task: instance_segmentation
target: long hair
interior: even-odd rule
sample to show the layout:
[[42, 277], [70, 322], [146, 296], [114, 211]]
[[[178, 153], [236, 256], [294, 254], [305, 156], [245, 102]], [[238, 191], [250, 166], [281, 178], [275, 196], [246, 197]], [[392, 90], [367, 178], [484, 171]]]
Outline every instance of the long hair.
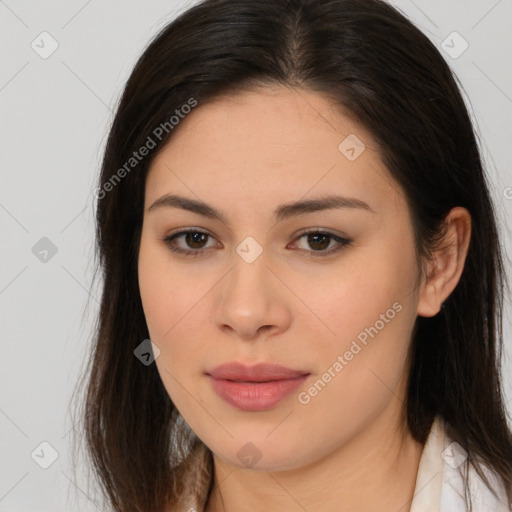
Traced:
[[[464, 206], [472, 216], [471, 240], [462, 277], [438, 316], [417, 319], [410, 347], [410, 368], [406, 404], [407, 424], [415, 440], [424, 443], [436, 414], [450, 424], [452, 437], [469, 453], [468, 460], [485, 480], [479, 464], [490, 467], [503, 479], [510, 501], [512, 492], [512, 439], [501, 388], [502, 299], [507, 283], [495, 216], [476, 136], [457, 82], [447, 63], [427, 37], [397, 10], [381, 0], [205, 0], [189, 8], [157, 34], [139, 58], [124, 88], [108, 136], [96, 193], [96, 271], [101, 273], [103, 288], [92, 353], [88, 362], [82, 419], [86, 447], [103, 493], [117, 512], [181, 510], [188, 493], [204, 506], [213, 485], [212, 454], [181, 418], [164, 387], [155, 364], [145, 365], [134, 356], [134, 351], [149, 335], [139, 294], [137, 265], [143, 214], [145, 178], [153, 158], [179, 128], [168, 121], [182, 106], [196, 102], [198, 107], [217, 97], [268, 85], [303, 88], [329, 95], [345, 114], [360, 122], [373, 136], [384, 164], [406, 195], [413, 221], [414, 237], [420, 268], [430, 258], [443, 229], [443, 219], [454, 206]], [[134, 164], [132, 154], [148, 143], [150, 136], [154, 147]]]

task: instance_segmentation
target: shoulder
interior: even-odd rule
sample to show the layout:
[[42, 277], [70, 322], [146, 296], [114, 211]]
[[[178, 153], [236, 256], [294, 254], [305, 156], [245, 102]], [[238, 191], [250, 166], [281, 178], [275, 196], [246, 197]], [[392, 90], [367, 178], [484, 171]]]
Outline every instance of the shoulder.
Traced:
[[[491, 490], [482, 479], [473, 465], [467, 462], [467, 452], [457, 443], [450, 438], [449, 428], [445, 428], [445, 449], [443, 453], [443, 470], [441, 500], [440, 512], [466, 511], [466, 504], [465, 495], [470, 495], [473, 510], [479, 512], [510, 512], [510, 508], [504, 483], [501, 477], [493, 470], [481, 462], [476, 463], [489, 482]], [[465, 479], [467, 475], [468, 489], [465, 488]]]

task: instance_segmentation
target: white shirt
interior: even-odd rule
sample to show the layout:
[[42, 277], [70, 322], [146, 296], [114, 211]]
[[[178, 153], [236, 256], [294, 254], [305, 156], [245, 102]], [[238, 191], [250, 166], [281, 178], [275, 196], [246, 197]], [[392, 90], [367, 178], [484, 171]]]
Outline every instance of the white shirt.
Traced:
[[[458, 443], [452, 441], [449, 435], [446, 423], [437, 417], [434, 421], [420, 460], [413, 500], [411, 504], [410, 512], [466, 512], [464, 484], [463, 475], [467, 453]], [[508, 512], [512, 510], [507, 504], [506, 492], [503, 482], [499, 477], [484, 466], [483, 471], [500, 498], [496, 499], [472, 467], [469, 466], [469, 488], [474, 512]]]

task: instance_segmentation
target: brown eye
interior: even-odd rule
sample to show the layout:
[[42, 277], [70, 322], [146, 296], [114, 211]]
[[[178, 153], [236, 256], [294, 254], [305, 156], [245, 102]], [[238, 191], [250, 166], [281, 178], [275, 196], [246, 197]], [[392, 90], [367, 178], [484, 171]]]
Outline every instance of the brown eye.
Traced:
[[185, 243], [194, 249], [201, 249], [208, 236], [204, 233], [200, 232], [187, 232], [184, 236]]
[[[301, 251], [306, 251], [310, 257], [319, 257], [328, 256], [338, 251], [351, 244], [351, 240], [336, 235], [332, 233], [320, 231], [306, 231], [295, 240], [299, 240], [307, 237], [307, 244], [309, 248], [301, 249]], [[211, 236], [205, 232], [197, 230], [185, 230], [174, 234], [164, 239], [170, 250], [177, 253], [189, 256], [198, 256], [205, 252], [208, 248], [205, 244]], [[175, 240], [184, 239], [185, 247], [178, 245]], [[333, 247], [329, 248], [334, 240], [338, 244]], [[217, 242], [213, 247], [218, 247], [221, 245]]]
[[332, 239], [329, 235], [323, 234], [318, 234], [314, 233], [316, 234], [311, 234], [307, 235], [307, 239], [308, 243], [313, 249], [317, 250], [321, 250], [326, 249], [329, 245]]
[[[189, 255], [199, 255], [206, 250], [204, 245], [211, 236], [207, 233], [197, 230], [186, 230], [174, 234], [164, 239], [171, 251]], [[175, 241], [183, 237], [185, 247], [181, 247], [177, 246]]]
[[[306, 248], [305, 250], [310, 253], [309, 256], [316, 257], [328, 256], [338, 251], [351, 244], [351, 240], [338, 236], [332, 233], [320, 231], [309, 231], [301, 234], [297, 239], [298, 240], [307, 237], [307, 244], [311, 250]], [[330, 245], [333, 240], [339, 244], [333, 248], [326, 250]]]

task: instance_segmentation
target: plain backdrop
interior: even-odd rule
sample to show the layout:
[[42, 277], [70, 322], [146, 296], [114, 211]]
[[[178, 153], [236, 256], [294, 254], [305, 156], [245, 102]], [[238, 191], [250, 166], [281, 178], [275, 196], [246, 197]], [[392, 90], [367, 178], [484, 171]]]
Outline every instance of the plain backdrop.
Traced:
[[[114, 106], [138, 56], [159, 29], [194, 2], [175, 1], [79, 0], [54, 1], [0, 0], [0, 121], [0, 204], [1, 250], [0, 293], [1, 321], [0, 393], [0, 511], [93, 511], [103, 509], [83, 480], [74, 478], [70, 462], [71, 419], [67, 407], [85, 355], [100, 295], [99, 289], [91, 290], [94, 237], [94, 189], [108, 128], [112, 119]], [[486, 162], [506, 253], [511, 254], [512, 164], [511, 124], [512, 102], [511, 32], [512, 0], [402, 0], [393, 2], [426, 33], [443, 54], [463, 84]], [[512, 412], [511, 307], [507, 297], [505, 316], [505, 388], [508, 410]]]

